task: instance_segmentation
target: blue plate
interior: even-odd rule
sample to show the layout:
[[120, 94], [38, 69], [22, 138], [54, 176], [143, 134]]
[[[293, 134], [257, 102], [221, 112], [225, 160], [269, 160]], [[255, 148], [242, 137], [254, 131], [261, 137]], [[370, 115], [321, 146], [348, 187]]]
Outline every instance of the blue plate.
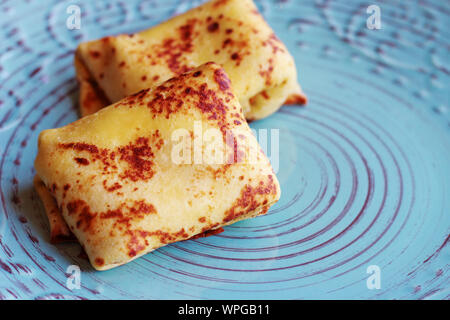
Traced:
[[[0, 10], [0, 178], [1, 182], [0, 241], [0, 299], [144, 299], [188, 298], [211, 299], [340, 299], [449, 299], [450, 161], [450, 63], [450, 5], [447, 1], [423, 0], [419, 2], [379, 1], [381, 29], [368, 29], [376, 13], [367, 9], [367, 1], [287, 1], [256, 1], [262, 13], [295, 57], [301, 83], [309, 98], [307, 107], [284, 107], [274, 115], [250, 125], [256, 129], [280, 129], [278, 176], [282, 187], [282, 198], [266, 215], [229, 226], [220, 235], [168, 245], [124, 266], [106, 272], [95, 272], [81, 255], [79, 244], [51, 245], [43, 208], [32, 186], [38, 133], [44, 129], [62, 126], [77, 119], [78, 88], [74, 77], [73, 53], [78, 43], [108, 35], [134, 32], [157, 24], [200, 3], [196, 1], [76, 1], [81, 10], [81, 29], [69, 30], [66, 25], [70, 2], [33, 0], [23, 1], [1, 1]], [[69, 265], [81, 267], [81, 288], [68, 289]]]

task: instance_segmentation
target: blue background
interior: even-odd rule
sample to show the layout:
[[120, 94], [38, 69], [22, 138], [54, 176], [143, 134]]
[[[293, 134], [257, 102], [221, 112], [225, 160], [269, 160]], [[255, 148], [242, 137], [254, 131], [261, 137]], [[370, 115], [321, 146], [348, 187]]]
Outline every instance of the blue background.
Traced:
[[[131, 299], [185, 298], [204, 299], [230, 298], [235, 299], [448, 299], [450, 295], [449, 266], [450, 188], [450, 110], [449, 100], [450, 2], [434, 0], [410, 1], [268, 1], [256, 1], [262, 13], [295, 58], [301, 83], [310, 100], [306, 107], [290, 106], [263, 120], [250, 123], [253, 128], [280, 129], [280, 160], [278, 176], [282, 186], [282, 198], [266, 215], [230, 226], [220, 235], [168, 245], [120, 268], [97, 273], [81, 255], [79, 244], [50, 245], [43, 208], [32, 186], [38, 133], [43, 129], [58, 127], [76, 120], [78, 92], [73, 65], [73, 52], [79, 42], [113, 34], [137, 32], [201, 3], [197, 1], [0, 1], [0, 196], [0, 299], [126, 298]], [[67, 266], [78, 264], [82, 268], [81, 289], [72, 291], [66, 288]], [[369, 30], [366, 26], [368, 4], [377, 4], [381, 10], [381, 30]], [[82, 13], [80, 30], [67, 30], [68, 4], [79, 4]], [[369, 290], [366, 285], [369, 265], [378, 265], [381, 272], [381, 289]]]

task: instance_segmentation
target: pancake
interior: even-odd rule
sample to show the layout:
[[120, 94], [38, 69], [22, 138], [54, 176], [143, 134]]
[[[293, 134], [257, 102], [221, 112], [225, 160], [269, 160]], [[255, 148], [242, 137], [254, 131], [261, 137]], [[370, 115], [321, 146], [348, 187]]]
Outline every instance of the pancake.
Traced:
[[212, 233], [226, 225], [265, 213], [280, 198], [280, 187], [269, 161], [260, 148], [245, 119], [242, 108], [232, 88], [230, 80], [223, 69], [215, 63], [206, 63], [200, 67], [171, 79], [156, 87], [143, 90], [61, 128], [44, 130], [39, 137], [35, 167], [37, 175], [54, 202], [53, 209], [58, 208], [68, 227], [82, 245], [95, 269], [105, 270], [124, 264], [166, 244], [191, 238], [208, 231]]
[[306, 97], [298, 84], [296, 67], [293, 59], [285, 46], [266, 22], [251, 0], [217, 0], [211, 1], [149, 29], [130, 35], [109, 36], [101, 39], [80, 44], [76, 51], [75, 65], [81, 89], [80, 110], [81, 115], [91, 114], [106, 106], [143, 89], [155, 86], [176, 75], [190, 70], [210, 60], [222, 65], [229, 77], [247, 120], [254, 120], [264, 118], [278, 110], [282, 104], [306, 104]]

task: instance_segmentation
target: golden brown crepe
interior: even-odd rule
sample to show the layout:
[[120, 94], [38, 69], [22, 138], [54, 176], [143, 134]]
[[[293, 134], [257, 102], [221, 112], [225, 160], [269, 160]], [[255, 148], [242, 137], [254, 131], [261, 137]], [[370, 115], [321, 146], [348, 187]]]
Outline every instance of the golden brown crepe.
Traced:
[[[216, 0], [207, 3], [150, 29], [131, 35], [120, 35], [80, 44], [76, 52], [75, 65], [81, 85], [80, 111], [83, 116], [95, 112], [102, 107], [143, 89], [151, 87], [208, 61], [213, 61], [223, 66], [232, 81], [235, 92], [242, 106], [246, 119], [255, 120], [268, 116], [280, 108], [283, 103], [292, 104], [303, 104], [307, 101], [297, 81], [297, 74], [294, 60], [283, 43], [278, 38], [258, 11], [252, 0]], [[105, 96], [108, 102], [104, 101]]]
[[128, 262], [165, 244], [187, 239], [209, 230], [216, 230], [225, 225], [264, 213], [280, 198], [280, 186], [268, 160], [263, 154], [244, 117], [240, 104], [232, 90], [230, 80], [218, 64], [208, 63], [200, 67], [172, 79], [155, 88], [143, 90], [93, 114], [61, 128], [45, 130], [39, 136], [38, 153], [35, 163], [36, 172], [55, 201], [69, 227], [84, 248], [92, 265], [99, 270], [105, 270]]
[[57, 243], [76, 240], [75, 238], [65, 222], [59, 210], [55, 200], [45, 185], [39, 177], [35, 175], [34, 182], [34, 186], [44, 206], [45, 211], [49, 222], [50, 232], [50, 239], [51, 243]]

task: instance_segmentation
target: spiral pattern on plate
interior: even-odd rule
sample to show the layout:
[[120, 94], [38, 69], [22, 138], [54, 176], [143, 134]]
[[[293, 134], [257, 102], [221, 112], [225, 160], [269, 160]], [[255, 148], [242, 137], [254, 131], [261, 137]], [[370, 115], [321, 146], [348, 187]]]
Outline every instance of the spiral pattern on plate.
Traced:
[[[282, 188], [282, 198], [266, 215], [226, 227], [224, 234], [172, 244], [155, 251], [125, 266], [106, 272], [94, 272], [83, 257], [77, 244], [54, 246], [48, 243], [48, 228], [41, 204], [32, 186], [37, 136], [44, 129], [62, 126], [77, 119], [78, 88], [74, 78], [73, 52], [79, 42], [112, 34], [133, 32], [150, 27], [203, 1], [79, 1], [81, 12], [81, 30], [69, 30], [66, 26], [68, 2], [30, 0], [26, 1], [0, 1], [0, 144], [2, 152], [0, 163], [0, 299], [200, 298], [295, 299], [354, 298], [449, 299], [449, 239], [450, 135], [448, 41], [450, 6], [439, 1], [422, 0], [416, 5], [395, 1], [380, 1], [382, 30], [369, 30], [366, 26], [366, 3], [361, 1], [274, 1], [256, 1], [264, 16], [295, 57], [301, 83], [310, 100], [306, 107], [285, 107], [267, 119], [250, 123], [256, 131], [273, 129], [279, 129], [279, 157], [273, 160]], [[79, 265], [82, 271], [81, 290], [67, 289], [69, 265]], [[381, 272], [381, 288], [373, 291], [367, 287], [367, 267], [377, 265]]]

